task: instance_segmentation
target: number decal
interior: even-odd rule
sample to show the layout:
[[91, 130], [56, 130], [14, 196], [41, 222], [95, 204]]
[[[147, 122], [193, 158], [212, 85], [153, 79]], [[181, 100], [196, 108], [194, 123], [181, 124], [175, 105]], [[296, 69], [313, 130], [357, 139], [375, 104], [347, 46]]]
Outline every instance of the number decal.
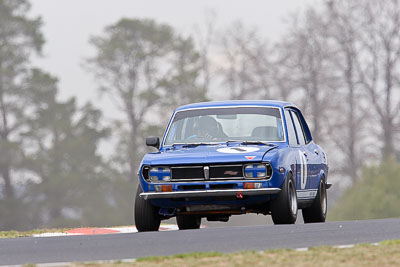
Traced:
[[245, 147], [239, 146], [241, 147], [229, 147], [221, 148], [217, 149], [218, 152], [223, 153], [234, 153], [232, 154], [241, 153], [245, 153], [254, 152], [260, 150], [259, 148], [255, 147]]
[[299, 150], [300, 162], [300, 169], [301, 185], [301, 189], [305, 189], [307, 181], [307, 160], [304, 154], [300, 151]]

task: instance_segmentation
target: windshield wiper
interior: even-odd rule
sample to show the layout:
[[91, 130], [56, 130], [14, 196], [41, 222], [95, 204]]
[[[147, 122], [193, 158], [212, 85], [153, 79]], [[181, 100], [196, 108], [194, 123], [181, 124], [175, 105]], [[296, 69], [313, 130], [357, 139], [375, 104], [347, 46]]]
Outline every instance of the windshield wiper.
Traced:
[[261, 144], [272, 147], [277, 147], [277, 145], [267, 142], [261, 141], [254, 141], [238, 140], [230, 140], [226, 141], [226, 144], [237, 142], [243, 145], [254, 145]]
[[229, 145], [229, 143], [241, 143], [244, 141], [242, 140], [228, 140], [227, 139], [226, 144]]
[[276, 146], [278, 145], [274, 144], [268, 142], [260, 141], [244, 141], [240, 144], [248, 145], [257, 144], [263, 144], [267, 146], [274, 147], [278, 147]]
[[198, 142], [196, 143], [173, 143], [172, 146], [174, 148], [178, 145], [182, 145], [182, 147], [196, 147], [202, 145], [219, 145], [216, 143], [210, 143], [202, 142]]

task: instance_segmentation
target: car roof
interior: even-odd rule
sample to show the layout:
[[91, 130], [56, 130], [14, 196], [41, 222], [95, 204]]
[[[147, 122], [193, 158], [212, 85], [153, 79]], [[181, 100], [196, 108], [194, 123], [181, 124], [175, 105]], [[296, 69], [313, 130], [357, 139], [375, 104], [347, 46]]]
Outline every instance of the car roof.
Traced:
[[290, 106], [292, 107], [296, 107], [295, 105], [289, 102], [280, 101], [274, 100], [230, 100], [228, 101], [218, 101], [206, 102], [194, 103], [182, 106], [176, 109], [176, 111], [179, 111], [191, 109], [209, 108], [222, 107], [231, 106], [235, 107], [246, 106], [269, 106], [282, 108]]

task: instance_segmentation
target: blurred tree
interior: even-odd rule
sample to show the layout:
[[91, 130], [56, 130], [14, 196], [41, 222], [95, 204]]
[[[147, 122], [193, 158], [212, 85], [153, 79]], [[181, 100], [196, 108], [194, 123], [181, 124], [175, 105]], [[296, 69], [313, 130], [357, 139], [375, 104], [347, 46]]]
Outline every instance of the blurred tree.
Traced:
[[[191, 38], [175, 37], [173, 51], [171, 58], [171, 67], [168, 73], [160, 82], [160, 88], [163, 88], [162, 92], [161, 103], [172, 111], [179, 105], [202, 101], [206, 101], [206, 90], [200, 84], [198, 80], [201, 69], [200, 55], [194, 48], [193, 42]], [[171, 113], [167, 113], [168, 119]]]
[[119, 206], [122, 202], [116, 200], [123, 195], [125, 203], [129, 202], [129, 195], [121, 194], [127, 190], [116, 193], [112, 189], [124, 180], [107, 165], [97, 151], [99, 142], [108, 136], [109, 132], [102, 124], [100, 111], [87, 104], [81, 108], [78, 108], [73, 98], [66, 101], [57, 101], [57, 79], [37, 69], [33, 69], [26, 81], [27, 89], [33, 104], [32, 109], [33, 119], [29, 120], [29, 129], [25, 133], [24, 146], [26, 150], [25, 166], [33, 178], [26, 188], [24, 199], [25, 203], [29, 206], [29, 210], [26, 214], [27, 227], [58, 227], [95, 225], [111, 223], [126, 223], [130, 221], [125, 219], [130, 214], [130, 210], [123, 209], [126, 204]]
[[359, 65], [359, 71], [361, 75], [361, 83], [368, 94], [371, 105], [370, 106], [377, 116], [380, 130], [378, 135], [379, 141], [383, 142], [382, 151], [383, 158], [391, 157], [395, 156], [396, 144], [395, 140], [398, 136], [400, 124], [400, 92], [400, 82], [399, 78], [400, 64], [400, 0], [380, 1], [368, 0], [370, 1], [361, 1], [359, 8], [362, 15], [362, 26], [360, 36], [360, 40], [362, 44], [362, 61]]
[[301, 102], [302, 109], [308, 118], [313, 135], [313, 139], [317, 142], [322, 142], [328, 134], [328, 128], [324, 125], [331, 113], [329, 111], [333, 109], [333, 105], [335, 97], [335, 90], [337, 86], [337, 74], [333, 71], [332, 60], [334, 54], [328, 40], [326, 33], [326, 29], [327, 22], [324, 20], [325, 16], [313, 8], [309, 8], [306, 12], [304, 17], [295, 17], [292, 23], [290, 30], [277, 45], [280, 53], [278, 63], [275, 67], [280, 68], [277, 85], [282, 79], [286, 79], [281, 88], [284, 93], [285, 97], [288, 97], [287, 87], [289, 86], [292, 92], [290, 94], [294, 102]]
[[[272, 73], [272, 80], [271, 82], [276, 89], [277, 92], [276, 97], [281, 100], [286, 101], [290, 101], [293, 99], [295, 103], [299, 101], [296, 93], [298, 92], [298, 84], [296, 80], [290, 79], [290, 75], [292, 67], [293, 67], [290, 61], [293, 56], [292, 44], [283, 41], [275, 44], [274, 49], [276, 56], [271, 69]], [[295, 98], [291, 97], [295, 94]]]
[[0, 205], [2, 210], [2, 220], [1, 225], [7, 228], [12, 227], [22, 220], [15, 211], [21, 208], [22, 203], [19, 202], [18, 195], [15, 189], [16, 175], [21, 167], [22, 151], [20, 144], [20, 132], [26, 125], [26, 120], [29, 115], [27, 107], [26, 91], [22, 87], [21, 82], [29, 65], [29, 61], [32, 54], [40, 54], [43, 42], [43, 38], [40, 32], [41, 21], [40, 18], [31, 18], [28, 16], [30, 9], [30, 4], [24, 0], [0, 0], [0, 173], [2, 188]]
[[221, 59], [218, 66], [220, 76], [222, 80], [222, 85], [229, 90], [230, 95], [224, 94], [225, 97], [229, 97], [231, 99], [243, 99], [256, 96], [263, 89], [267, 90], [269, 88], [261, 88], [256, 75], [260, 73], [257, 68], [261, 66], [261, 64], [257, 64], [262, 58], [255, 58], [259, 52], [260, 44], [260, 39], [259, 32], [254, 28], [248, 28], [240, 21], [236, 21], [233, 25], [227, 28], [220, 36], [220, 47], [221, 51], [219, 55]]
[[398, 204], [400, 201], [400, 194], [398, 188], [400, 188], [400, 164], [390, 159], [388, 159], [378, 166], [364, 167], [362, 171], [362, 179], [357, 180], [354, 184], [343, 192], [343, 197], [336, 203], [334, 208], [328, 215], [330, 220], [349, 220], [372, 219], [392, 217], [400, 217], [400, 207]]
[[[330, 128], [329, 137], [339, 149], [344, 156], [337, 169], [340, 173], [349, 177], [354, 181], [358, 177], [362, 162], [368, 154], [366, 143], [366, 121], [362, 119], [371, 112], [365, 107], [367, 102], [363, 88], [360, 85], [359, 73], [358, 72], [361, 58], [360, 35], [360, 28], [362, 28], [360, 9], [360, 1], [352, 1], [338, 0], [336, 1], [327, 1], [323, 11], [328, 15], [329, 21], [327, 25], [326, 37], [329, 41], [329, 45], [336, 51], [335, 56], [331, 59], [336, 70], [339, 83], [335, 91], [339, 98], [335, 100], [334, 106], [341, 111], [341, 115], [330, 117], [329, 124]], [[344, 129], [339, 131], [336, 129]]]
[[274, 64], [276, 59], [274, 58], [275, 54], [273, 51], [273, 47], [266, 41], [260, 38], [253, 40], [253, 46], [247, 48], [251, 48], [247, 50], [247, 54], [251, 60], [251, 68], [254, 73], [254, 85], [255, 97], [258, 99], [273, 99], [277, 98], [277, 92], [275, 92], [275, 86], [274, 81], [275, 71], [274, 73], [275, 68]]
[[193, 36], [199, 52], [201, 69], [200, 76], [201, 83], [201, 87], [205, 93], [209, 92], [212, 82], [214, 74], [214, 67], [212, 59], [212, 49], [215, 44], [216, 34], [216, 27], [217, 15], [214, 10], [206, 10], [205, 15], [205, 23], [201, 26], [195, 24]]
[[[141, 157], [145, 150], [141, 133], [147, 129], [145, 118], [149, 115], [150, 111], [162, 107], [168, 104], [173, 106], [205, 98], [205, 92], [196, 86], [199, 56], [194, 50], [191, 39], [186, 39], [176, 35], [170, 26], [163, 24], [158, 24], [152, 20], [122, 19], [115, 24], [105, 28], [104, 35], [91, 38], [91, 43], [97, 50], [97, 54], [88, 61], [89, 66], [98, 79], [100, 90], [114, 99], [117, 107], [125, 114], [128, 127], [124, 127], [124, 123], [119, 123], [120, 129], [122, 129], [121, 138], [117, 157], [122, 166], [127, 165], [127, 172], [131, 181], [137, 182], [137, 170]], [[161, 117], [163, 119], [166, 113], [164, 109], [159, 115], [153, 113], [152, 118], [146, 122], [150, 125], [158, 125]]]
[[144, 122], [144, 118], [150, 108], [160, 102], [159, 82], [165, 77], [166, 58], [172, 54], [174, 37], [172, 28], [166, 25], [159, 25], [152, 20], [122, 19], [115, 24], [105, 28], [104, 36], [91, 37], [91, 43], [97, 50], [97, 55], [88, 60], [89, 66], [98, 79], [100, 86], [100, 90], [114, 99], [117, 106], [126, 116], [128, 127], [126, 131], [128, 136], [122, 139], [123, 145], [118, 153], [124, 157], [128, 166], [128, 173], [130, 181], [135, 181], [138, 163], [143, 152], [143, 142], [139, 142]]

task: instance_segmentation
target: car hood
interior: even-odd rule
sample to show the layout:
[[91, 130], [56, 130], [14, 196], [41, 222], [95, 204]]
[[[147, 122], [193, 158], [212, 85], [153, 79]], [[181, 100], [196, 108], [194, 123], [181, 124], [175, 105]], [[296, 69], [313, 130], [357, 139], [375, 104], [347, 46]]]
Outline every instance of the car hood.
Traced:
[[178, 164], [209, 163], [247, 162], [258, 162], [262, 160], [264, 156], [268, 151], [276, 149], [277, 146], [257, 145], [224, 145], [202, 145], [195, 147], [180, 147], [168, 149], [159, 152], [147, 154], [143, 160], [143, 164], [154, 165], [174, 165]]

